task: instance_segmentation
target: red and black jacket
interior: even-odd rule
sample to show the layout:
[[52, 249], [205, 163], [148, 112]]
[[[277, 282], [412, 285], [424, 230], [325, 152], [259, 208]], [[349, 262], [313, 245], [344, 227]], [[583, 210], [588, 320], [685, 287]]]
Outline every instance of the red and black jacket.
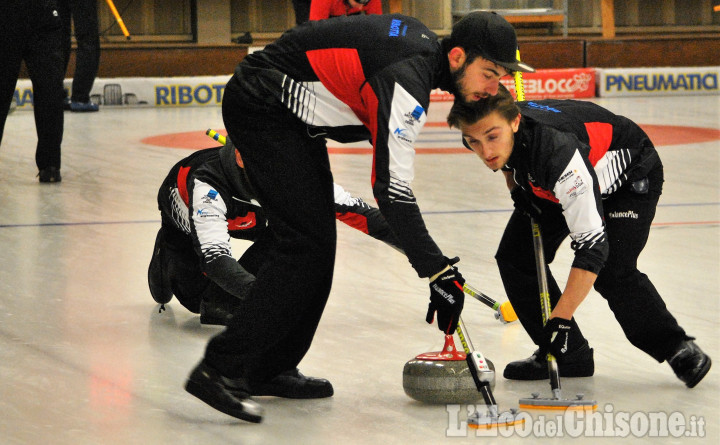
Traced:
[[591, 102], [568, 100], [538, 100], [518, 103], [522, 116], [519, 129], [516, 134], [513, 151], [504, 169], [512, 171], [515, 182], [526, 190], [541, 198], [557, 203], [561, 207], [572, 238], [571, 247], [576, 251], [573, 266], [598, 273], [609, 253], [601, 201], [624, 185], [646, 177], [649, 171], [660, 162], [657, 152], [645, 132], [631, 120], [613, 113]]
[[[237, 166], [233, 144], [228, 144], [224, 147], [211, 148], [195, 152], [174, 165], [165, 179], [158, 193], [158, 206], [164, 216], [163, 220], [171, 220], [177, 230], [185, 234], [191, 239], [195, 252], [200, 259], [203, 272], [225, 290], [235, 295], [241, 295], [244, 274], [232, 253], [230, 238], [243, 239], [253, 241], [268, 225], [262, 209], [256, 200], [242, 169]], [[335, 185], [336, 217], [346, 224], [394, 247], [399, 248], [396, 238], [378, 210], [366, 204], [362, 199], [351, 196], [340, 185]]]
[[335, 17], [331, 20], [311, 21], [291, 29], [263, 50], [250, 54], [238, 66], [225, 91], [231, 91], [255, 110], [281, 105], [309, 126], [309, 132], [342, 142], [371, 141], [374, 150], [372, 176], [373, 194], [383, 215], [397, 236], [411, 263], [420, 276], [430, 276], [448, 264], [427, 231], [411, 188], [414, 177], [414, 144], [426, 120], [431, 89], [440, 88], [453, 92], [446, 53], [434, 33], [416, 19], [398, 14]]

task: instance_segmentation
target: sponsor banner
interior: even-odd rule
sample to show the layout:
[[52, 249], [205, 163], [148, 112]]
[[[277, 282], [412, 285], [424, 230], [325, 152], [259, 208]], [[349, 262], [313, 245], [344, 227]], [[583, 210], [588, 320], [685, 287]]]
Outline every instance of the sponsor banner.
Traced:
[[[595, 68], [578, 68], [576, 69], [551, 69], [539, 70], [534, 73], [523, 73], [524, 94], [526, 100], [534, 100], [550, 98], [555, 99], [595, 98]], [[513, 78], [504, 78], [500, 81], [515, 95], [515, 84]]]
[[[221, 104], [225, 86], [232, 74], [221, 76], [173, 77], [163, 78], [96, 78], [91, 94], [91, 100], [102, 106], [145, 106], [168, 107], [217, 106]], [[526, 99], [531, 100], [546, 98], [586, 98], [595, 97], [594, 87], [596, 82], [595, 68], [580, 68], [578, 69], [563, 69], [539, 70], [535, 73], [524, 73], [523, 78]], [[32, 109], [32, 85], [29, 79], [18, 80], [14, 97], [19, 110]], [[431, 101], [452, 101], [454, 98], [452, 94], [436, 89], [431, 92]], [[714, 78], [700, 77], [707, 85], [714, 85], [717, 92], [717, 68]], [[514, 81], [509, 77], [501, 81], [514, 95]], [[67, 90], [71, 88], [72, 79], [66, 79], [64, 85]]]
[[[175, 107], [208, 106], [217, 106], [221, 105], [225, 85], [232, 75], [222, 76], [173, 77], [163, 78], [99, 78], [95, 80], [91, 94], [91, 101], [103, 107], [107, 106], [116, 107]], [[30, 79], [21, 79], [17, 83], [14, 97], [18, 110], [32, 109], [33, 98], [32, 85]], [[72, 79], [65, 79], [64, 84], [65, 89], [69, 91], [72, 83]]]
[[677, 95], [716, 95], [720, 93], [719, 79], [720, 75], [720, 67], [665, 67], [663, 68], [618, 68], [598, 69], [598, 79], [597, 90], [600, 97], [656, 96]]
[[[539, 70], [534, 73], [523, 73], [523, 82], [526, 100], [533, 100], [549, 98], [562, 99], [590, 98], [595, 97], [596, 74], [594, 68], [579, 68], [575, 69], [549, 69]], [[431, 95], [431, 101], [451, 101], [455, 98], [449, 93], [439, 90], [434, 90]], [[515, 86], [514, 81], [510, 76], [501, 80], [504, 86], [510, 90], [511, 94], [515, 95]]]

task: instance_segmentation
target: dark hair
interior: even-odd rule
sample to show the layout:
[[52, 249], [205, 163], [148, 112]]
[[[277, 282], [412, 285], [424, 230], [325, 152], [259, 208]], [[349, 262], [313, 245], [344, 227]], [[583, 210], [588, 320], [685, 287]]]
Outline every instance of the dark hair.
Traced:
[[454, 103], [447, 117], [447, 123], [452, 128], [460, 128], [461, 125], [471, 125], [496, 111], [509, 122], [516, 118], [520, 111], [515, 102], [512, 96], [502, 83], [500, 84], [497, 95], [471, 102], [466, 102], [461, 96], [456, 96]]

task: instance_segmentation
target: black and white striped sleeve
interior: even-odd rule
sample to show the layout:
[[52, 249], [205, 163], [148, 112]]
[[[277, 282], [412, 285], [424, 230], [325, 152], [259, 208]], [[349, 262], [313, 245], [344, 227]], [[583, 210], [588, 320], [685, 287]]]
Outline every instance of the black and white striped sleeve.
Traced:
[[597, 179], [590, 165], [584, 160], [580, 151], [576, 149], [556, 183], [553, 192], [561, 204], [564, 217], [569, 228], [571, 240], [571, 247], [575, 252], [574, 267], [597, 273], [601, 270], [608, 255], [608, 243], [602, 213], [602, 207]]

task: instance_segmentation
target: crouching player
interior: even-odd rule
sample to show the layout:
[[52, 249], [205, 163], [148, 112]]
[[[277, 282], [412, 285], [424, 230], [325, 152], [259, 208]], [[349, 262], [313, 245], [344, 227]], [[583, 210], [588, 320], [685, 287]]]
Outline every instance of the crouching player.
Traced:
[[[270, 231], [262, 209], [256, 199], [245, 175], [241, 158], [228, 137], [225, 146], [197, 151], [174, 165], [159, 190], [158, 203], [162, 223], [157, 235], [148, 273], [148, 281], [151, 295], [158, 304], [165, 305], [175, 295], [180, 303], [193, 313], [199, 313], [201, 324], [226, 325], [240, 300], [245, 298], [268, 252]], [[395, 236], [378, 210], [352, 195], [335, 183], [335, 210], [337, 219], [382, 241], [399, 250]], [[233, 256], [230, 242], [231, 238], [253, 241], [252, 245], [236, 261]]]
[[[593, 352], [573, 318], [574, 312], [593, 287], [605, 298], [629, 341], [659, 362], [667, 361], [679, 379], [692, 389], [710, 370], [711, 361], [678, 324], [648, 277], [637, 269], [637, 260], [646, 243], [663, 184], [663, 166], [651, 141], [638, 125], [593, 103], [569, 100], [542, 100], [517, 103], [502, 85], [497, 95], [472, 103], [455, 103], [448, 117], [448, 123], [462, 131], [464, 144], [478, 155], [491, 170], [503, 170], [516, 208], [507, 225], [495, 257], [507, 295], [530, 338], [539, 348], [530, 358], [509, 363], [503, 373], [507, 379], [532, 380], [548, 378], [546, 355], [549, 350], [557, 358], [561, 376], [572, 377], [592, 376], [594, 372]], [[565, 289], [561, 291], [548, 268], [547, 273], [552, 309], [551, 317], [543, 327], [529, 215], [542, 227], [545, 256], [549, 265], [563, 240], [570, 235], [574, 258]]]

